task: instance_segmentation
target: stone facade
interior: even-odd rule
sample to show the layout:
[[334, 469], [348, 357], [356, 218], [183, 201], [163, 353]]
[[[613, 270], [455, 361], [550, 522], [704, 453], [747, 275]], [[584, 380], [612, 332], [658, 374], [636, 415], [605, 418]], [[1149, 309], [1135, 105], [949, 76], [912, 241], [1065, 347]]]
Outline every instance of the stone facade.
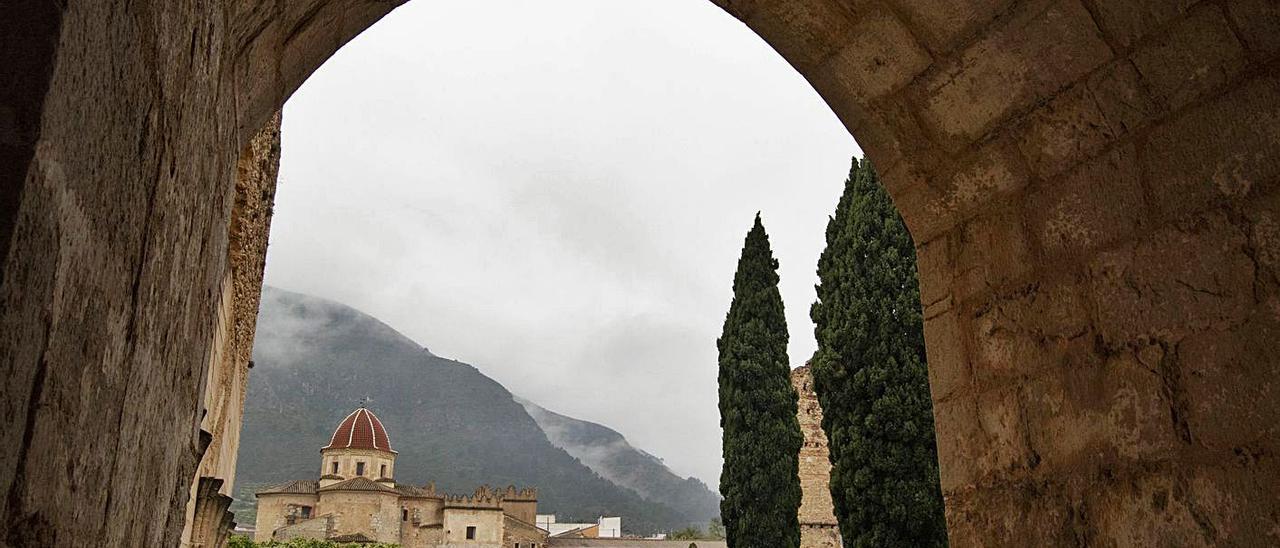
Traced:
[[813, 377], [808, 365], [792, 370], [791, 382], [798, 396], [797, 416], [804, 439], [799, 456], [799, 473], [802, 490], [801, 504], [798, 514], [801, 530], [801, 548], [838, 548], [842, 546], [840, 531], [836, 520], [829, 486], [831, 466], [829, 459], [828, 442], [822, 426], [822, 410], [813, 387]]
[[[811, 83], [876, 164], [917, 245], [941, 472], [951, 542], [956, 546], [1008, 545], [1280, 544], [1280, 435], [1280, 366], [1271, 346], [1280, 324], [1280, 8], [1269, 0], [956, 0], [714, 0], [764, 39]], [[302, 81], [341, 46], [403, 2], [396, 0], [137, 0], [129, 3], [16, 0], [0, 20], [0, 447], [0, 539], [12, 546], [157, 546], [177, 544], [204, 447], [200, 434], [205, 387], [227, 270], [238, 157]]]
[[537, 490], [511, 487], [498, 491], [483, 485], [470, 495], [450, 495], [436, 492], [433, 483], [422, 488], [394, 482], [394, 465], [397, 455], [380, 420], [371, 412], [361, 407], [346, 417], [336, 429], [328, 445], [321, 449], [320, 479], [296, 480], [270, 487], [257, 493], [256, 542], [297, 538], [326, 539], [338, 541], [356, 539], [397, 544], [405, 548], [504, 548], [519, 543], [522, 548], [545, 547], [547, 532], [533, 525], [537, 509]]

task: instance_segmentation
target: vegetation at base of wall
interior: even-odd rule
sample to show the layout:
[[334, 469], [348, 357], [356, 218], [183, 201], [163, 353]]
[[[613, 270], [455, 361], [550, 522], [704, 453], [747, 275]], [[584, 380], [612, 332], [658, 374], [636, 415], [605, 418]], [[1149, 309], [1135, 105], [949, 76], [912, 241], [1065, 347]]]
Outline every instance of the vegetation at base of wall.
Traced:
[[733, 297], [719, 341], [719, 405], [723, 435], [723, 465], [720, 488], [722, 496], [721, 514], [730, 548], [793, 548], [799, 545], [800, 534], [797, 513], [802, 495], [798, 475], [798, 453], [803, 441], [796, 414], [798, 398], [790, 382], [790, 369], [786, 350], [788, 339], [783, 303], [778, 288], [778, 263], [772, 254], [767, 235], [758, 214], [752, 228], [747, 235], [733, 283]]
[[818, 263], [818, 300], [811, 308], [818, 348], [811, 363], [817, 394], [824, 412], [823, 427], [829, 439], [831, 470], [830, 490], [845, 546], [945, 546], [947, 542], [928, 379], [915, 251], [910, 235], [869, 161], [855, 159], [843, 194], [826, 231], [827, 246]]
[[233, 535], [228, 539], [227, 548], [400, 548], [400, 544], [380, 543], [337, 543], [325, 540], [306, 539], [298, 538], [287, 541], [268, 541], [260, 543], [256, 543], [248, 537], [239, 535]]

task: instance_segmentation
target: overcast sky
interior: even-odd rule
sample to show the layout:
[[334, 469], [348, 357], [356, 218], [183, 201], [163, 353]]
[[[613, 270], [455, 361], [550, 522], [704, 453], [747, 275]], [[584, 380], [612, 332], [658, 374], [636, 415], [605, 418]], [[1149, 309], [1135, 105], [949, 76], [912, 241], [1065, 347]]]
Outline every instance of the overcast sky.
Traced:
[[337, 53], [287, 103], [284, 116], [282, 166], [267, 266], [266, 283], [343, 302], [373, 315], [442, 356], [471, 363], [513, 392], [557, 412], [611, 426], [676, 470], [717, 487], [720, 463], [715, 343], [728, 307], [736, 260], [755, 213], [761, 210], [780, 269], [790, 332], [792, 365], [801, 365], [815, 350], [808, 312], [827, 217], [833, 210], [857, 144], [808, 84], [754, 33], [706, 0], [447, 0], [416, 0], [397, 10]]

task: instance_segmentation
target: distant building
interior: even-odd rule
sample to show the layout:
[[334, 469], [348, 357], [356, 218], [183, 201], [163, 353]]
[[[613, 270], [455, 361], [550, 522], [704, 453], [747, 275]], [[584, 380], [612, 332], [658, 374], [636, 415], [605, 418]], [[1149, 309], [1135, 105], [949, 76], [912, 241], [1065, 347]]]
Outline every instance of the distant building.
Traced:
[[280, 484], [257, 492], [256, 541], [304, 538], [351, 542], [379, 542], [400, 544], [403, 548], [428, 548], [462, 545], [472, 548], [545, 548], [548, 532], [535, 526], [537, 490], [512, 487], [499, 491], [483, 485], [471, 495], [449, 495], [436, 492], [433, 483], [420, 487], [396, 483], [393, 478], [397, 452], [391, 449], [389, 438], [380, 420], [364, 406], [348, 415], [337, 427], [328, 445], [321, 449], [321, 474], [318, 480], [304, 479]]
[[808, 365], [792, 370], [791, 380], [798, 397], [797, 416], [803, 435], [804, 441], [799, 456], [799, 473], [802, 490], [802, 500], [798, 513], [801, 530], [801, 548], [838, 548], [842, 546], [841, 536], [835, 516], [829, 486], [831, 466], [828, 455], [828, 440], [821, 426], [822, 410], [813, 387], [813, 378]]
[[538, 514], [536, 518], [536, 525], [541, 529], [548, 531], [550, 537], [569, 538], [622, 538], [622, 532], [621, 517], [599, 517], [596, 523], [573, 523], [557, 522], [554, 514]]

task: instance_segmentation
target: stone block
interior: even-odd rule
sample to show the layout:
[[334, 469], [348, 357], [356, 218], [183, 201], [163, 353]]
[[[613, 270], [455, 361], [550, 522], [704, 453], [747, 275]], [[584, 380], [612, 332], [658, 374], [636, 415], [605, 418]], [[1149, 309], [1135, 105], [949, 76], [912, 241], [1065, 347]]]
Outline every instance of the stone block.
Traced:
[[885, 172], [883, 178], [895, 205], [902, 216], [913, 240], [926, 241], [932, 240], [953, 229], [957, 223], [958, 213], [955, 208], [950, 206], [944, 194], [928, 184], [927, 177], [921, 174], [913, 167], [904, 163], [899, 163]]
[[931, 305], [940, 301], [947, 297], [950, 292], [954, 273], [951, 264], [949, 239], [945, 236], [935, 238], [928, 242], [916, 245], [917, 263], [921, 299], [922, 305], [926, 308], [925, 313], [926, 318], [930, 317], [928, 309]]
[[1249, 222], [1250, 238], [1250, 246], [1259, 271], [1256, 289], [1258, 298], [1264, 301], [1271, 320], [1280, 320], [1280, 192], [1273, 191], [1264, 197], [1249, 201], [1245, 214]]
[[1280, 52], [1280, 4], [1272, 0], [1230, 0], [1226, 4], [1230, 16], [1247, 48], [1256, 55], [1264, 59], [1268, 59]]
[[1098, 24], [1103, 30], [1119, 47], [1127, 49], [1147, 34], [1181, 15], [1196, 0], [1134, 0], [1116, 1], [1103, 0], [1094, 3]]
[[943, 401], [955, 394], [968, 389], [971, 369], [966, 342], [966, 337], [957, 311], [953, 309], [925, 322], [924, 328], [930, 389], [933, 401]]
[[1280, 406], [1274, 405], [1280, 398], [1280, 385], [1274, 380], [1274, 373], [1280, 360], [1275, 351], [1276, 340], [1280, 340], [1280, 324], [1272, 318], [1255, 318], [1250, 322], [1223, 330], [1207, 331], [1190, 335], [1178, 344], [1177, 353], [1185, 404], [1185, 419], [1195, 442], [1213, 449], [1231, 451], [1239, 447], [1246, 451], [1271, 453], [1280, 448]]
[[1131, 60], [1124, 59], [1098, 71], [1088, 80], [1088, 86], [1108, 126], [1118, 136], [1127, 134], [1147, 125], [1160, 110], [1156, 102], [1141, 82], [1141, 77]]
[[790, 2], [763, 2], [752, 10], [746, 23], [771, 45], [794, 66], [802, 72], [817, 66], [848, 44], [853, 27], [852, 13], [843, 3], [826, 0], [797, 0]]
[[1028, 193], [1026, 203], [1029, 231], [1047, 258], [1084, 253], [1126, 237], [1143, 224], [1143, 215], [1147, 208], [1138, 175], [1138, 160], [1134, 147], [1127, 145], [1112, 149], [1098, 157], [1083, 162], [1074, 170], [1058, 180], [1041, 183]]
[[1017, 131], [1018, 146], [1032, 170], [1043, 179], [1050, 178], [1099, 150], [1117, 138], [1121, 133], [1112, 128], [1087, 85], [1083, 82], [1071, 87], [1028, 116]]
[[1086, 520], [1092, 525], [1095, 536], [1092, 540], [1099, 545], [1114, 546], [1169, 546], [1206, 547], [1219, 545], [1219, 541], [1201, 510], [1186, 486], [1185, 471], [1167, 465], [1158, 471], [1137, 474], [1133, 477], [1116, 478], [1123, 488], [1094, 488], [1084, 495], [1092, 502], [1086, 508]]
[[1159, 211], [1168, 219], [1221, 204], [1228, 199], [1242, 199], [1258, 188], [1273, 186], [1280, 177], [1280, 75], [1259, 76], [1236, 90], [1153, 129], [1143, 149], [1143, 177]]
[[932, 0], [889, 0], [928, 49], [938, 54], [948, 53], [1008, 9], [1013, 0], [952, 0], [945, 2], [939, 2]]
[[[930, 171], [942, 161], [937, 148], [920, 125], [916, 121], [912, 110], [905, 102], [884, 97], [863, 109], [864, 114], [850, 129], [851, 133], [882, 175], [882, 181], [892, 196], [900, 188], [899, 181], [888, 178], [887, 173], [903, 163], [910, 163], [913, 170], [924, 172]], [[836, 86], [844, 93], [849, 93], [848, 102], [861, 103], [841, 84]], [[833, 106], [838, 115], [841, 111]]]
[[1068, 354], [1072, 359], [1029, 384], [1025, 403], [1031, 445], [1042, 459], [1040, 465], [1046, 473], [1098, 465], [1118, 466], [1129, 462], [1162, 460], [1176, 457], [1183, 446], [1170, 418], [1173, 403], [1168, 400], [1160, 371], [1141, 361], [1135, 352], [1128, 352], [1107, 358], [1094, 354], [1091, 341], [1084, 341]]
[[1156, 95], [1172, 109], [1176, 109], [1201, 97], [1224, 84], [1245, 66], [1244, 50], [1231, 30], [1221, 10], [1213, 5], [1205, 5], [1189, 12], [1187, 16], [1163, 34], [1145, 45], [1133, 54], [1132, 61]]
[[955, 265], [955, 280], [953, 286], [953, 295], [959, 302], [1005, 288], [1029, 274], [1034, 262], [1019, 212], [1011, 207], [992, 211], [968, 221], [959, 232], [955, 245], [958, 250]]
[[948, 496], [986, 481], [997, 481], [1010, 475], [1024, 474], [1031, 465], [1031, 453], [1025, 442], [1026, 438], [1019, 405], [1018, 387], [1004, 386], [980, 395], [963, 394], [934, 404], [942, 492]]
[[1083, 528], [1072, 511], [1074, 505], [1059, 485], [1025, 481], [1007, 481], [979, 490], [972, 490], [944, 497], [950, 546], [965, 547], [1008, 546], [1074, 546], [1080, 544], [1076, 533]]
[[1003, 382], [1041, 376], [1057, 368], [1074, 367], [1075, 353], [1088, 357], [1092, 355], [1088, 347], [1092, 342], [1087, 335], [1091, 332], [1088, 316], [1090, 306], [1088, 292], [1080, 287], [1080, 280], [1074, 276], [1056, 280], [1048, 280], [1013, 293], [993, 297], [990, 302], [982, 303], [971, 313], [972, 319], [968, 329], [973, 375], [978, 386], [992, 386]]
[[904, 85], [930, 65], [931, 59], [928, 53], [918, 45], [910, 32], [893, 13], [882, 7], [862, 10], [855, 16], [850, 34], [847, 38], [848, 44], [824, 64], [824, 68], [831, 71], [840, 82], [860, 99], [867, 100], [879, 97]]
[[1242, 321], [1253, 306], [1254, 263], [1246, 253], [1246, 235], [1221, 213], [1210, 213], [1163, 228], [1143, 239], [1097, 255], [1088, 266], [1097, 306], [1098, 328], [1106, 344], [1116, 347], [1144, 338], [1174, 340], [1194, 331], [1224, 328]]
[[958, 162], [953, 161], [933, 171], [908, 158], [883, 172], [885, 184], [915, 241], [928, 241], [954, 228], [962, 221], [974, 215], [997, 200], [1008, 197], [1025, 186], [1029, 177], [1015, 147], [1009, 141], [993, 141], [974, 151]]
[[978, 463], [984, 471], [991, 472], [1029, 469], [1035, 465], [1038, 458], [1034, 456], [1028, 444], [1028, 435], [1023, 402], [1023, 387], [1017, 384], [1011, 384], [987, 390], [977, 395], [977, 414], [979, 429], [983, 436], [982, 442], [983, 450], [979, 455]]
[[1043, 99], [1050, 97], [1112, 58], [1113, 54], [1097, 30], [1088, 11], [1076, 0], [1061, 0], [1050, 2], [1041, 0], [1021, 4], [1015, 13], [982, 39], [968, 47], [948, 62], [940, 63], [916, 88], [923, 106], [922, 116], [942, 137], [962, 146], [980, 138], [1001, 121]]

